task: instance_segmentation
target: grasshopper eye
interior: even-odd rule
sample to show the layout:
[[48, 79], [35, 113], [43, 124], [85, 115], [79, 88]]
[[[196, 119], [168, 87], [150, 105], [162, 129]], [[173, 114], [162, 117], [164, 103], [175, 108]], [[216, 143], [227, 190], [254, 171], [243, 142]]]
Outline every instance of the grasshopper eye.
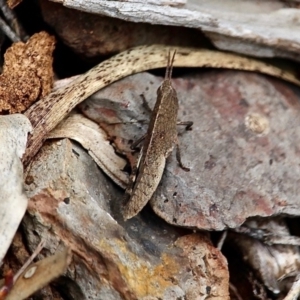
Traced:
[[162, 92], [162, 85], [158, 87], [157, 91], [157, 95], [161, 94]]

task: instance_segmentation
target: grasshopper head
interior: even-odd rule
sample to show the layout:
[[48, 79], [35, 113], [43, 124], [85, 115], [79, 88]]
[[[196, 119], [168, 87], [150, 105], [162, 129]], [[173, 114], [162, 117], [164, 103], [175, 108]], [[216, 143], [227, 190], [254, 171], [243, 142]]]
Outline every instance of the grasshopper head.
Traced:
[[174, 92], [175, 91], [173, 87], [170, 79], [165, 79], [158, 89], [157, 90], [157, 94], [158, 98], [160, 96], [166, 96]]

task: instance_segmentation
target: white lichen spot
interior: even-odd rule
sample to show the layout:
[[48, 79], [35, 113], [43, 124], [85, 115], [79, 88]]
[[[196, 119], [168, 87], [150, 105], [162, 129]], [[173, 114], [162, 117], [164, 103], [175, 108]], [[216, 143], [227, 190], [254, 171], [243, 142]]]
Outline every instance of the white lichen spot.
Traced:
[[34, 275], [37, 268], [37, 266], [32, 266], [34, 267], [29, 268], [26, 272], [23, 277], [26, 279], [30, 278]]
[[269, 124], [269, 120], [264, 116], [258, 113], [251, 113], [247, 115], [245, 119], [245, 124], [248, 129], [257, 134], [266, 134], [268, 133], [270, 128]]

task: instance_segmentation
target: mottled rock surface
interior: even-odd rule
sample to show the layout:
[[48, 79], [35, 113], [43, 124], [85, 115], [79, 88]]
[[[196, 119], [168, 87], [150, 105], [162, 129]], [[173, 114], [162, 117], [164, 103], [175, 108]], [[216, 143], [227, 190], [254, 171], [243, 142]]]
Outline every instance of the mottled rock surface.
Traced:
[[229, 299], [228, 290], [229, 275], [225, 258], [211, 243], [205, 234], [195, 234], [170, 226], [154, 215], [151, 210], [146, 210], [138, 217], [124, 223], [120, 214], [120, 205], [123, 194], [100, 170], [88, 154], [77, 145], [65, 139], [60, 141], [51, 142], [44, 146], [35, 159], [27, 176], [27, 194], [30, 198], [28, 212], [24, 222], [24, 228], [29, 247], [33, 249], [41, 238], [46, 239], [46, 249], [44, 253], [52, 253], [64, 245], [69, 246], [73, 253], [73, 261], [69, 268], [64, 280], [59, 281], [67, 294], [75, 299], [190, 299], [205, 299], [209, 296], [213, 299]]
[[[183, 79], [173, 79], [180, 103], [179, 120], [193, 120], [194, 124], [192, 132], [185, 132], [183, 128], [178, 128], [183, 160], [192, 170], [186, 173], [178, 167], [174, 152], [170, 158], [160, 185], [151, 201], [151, 205], [156, 213], [168, 222], [175, 225], [210, 230], [221, 230], [227, 227], [237, 227], [251, 216], [270, 216], [282, 213], [293, 215], [299, 215], [299, 157], [300, 133], [298, 129], [300, 117], [299, 89], [281, 81], [254, 73], [226, 71], [208, 71]], [[84, 114], [102, 124], [106, 131], [115, 137], [115, 144], [128, 147], [128, 140], [134, 140], [142, 136], [146, 129], [146, 125], [133, 124], [106, 126], [111, 122], [147, 119], [150, 115], [140, 95], [143, 94], [150, 107], [153, 107], [156, 96], [156, 91], [162, 80], [149, 74], [142, 74], [129, 77], [112, 85], [96, 94], [94, 100], [88, 100], [80, 106]]]

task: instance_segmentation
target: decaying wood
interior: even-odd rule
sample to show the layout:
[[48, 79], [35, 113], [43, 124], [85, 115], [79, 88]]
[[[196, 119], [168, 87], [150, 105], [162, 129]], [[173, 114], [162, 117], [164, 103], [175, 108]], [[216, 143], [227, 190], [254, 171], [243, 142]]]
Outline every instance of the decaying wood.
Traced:
[[[258, 274], [265, 286], [275, 294], [278, 294], [284, 290], [287, 284], [286, 280], [294, 278], [299, 273], [300, 267], [300, 255], [298, 247], [287, 244], [275, 245], [270, 245], [251, 237], [238, 235], [234, 238], [236, 244], [240, 249], [243, 254], [244, 258]], [[255, 219], [249, 220], [244, 224], [257, 233], [260, 231], [268, 231], [270, 236], [275, 235], [290, 236], [288, 228], [283, 219], [277, 218], [264, 218], [260, 219]]]
[[101, 63], [86, 73], [80, 76], [69, 85], [53, 92], [30, 107], [25, 114], [31, 121], [34, 129], [29, 139], [27, 150], [23, 158], [25, 165], [27, 165], [40, 148], [48, 133], [78, 104], [95, 92], [111, 83], [129, 75], [151, 69], [166, 67], [166, 59], [168, 51], [177, 51], [174, 67], [201, 67], [224, 68], [235, 69], [259, 72], [277, 77], [294, 83], [300, 86], [300, 81], [292, 74], [276, 67], [259, 61], [232, 54], [214, 51], [181, 47], [174, 47], [158, 45], [151, 46], [143, 46], [127, 50]]

